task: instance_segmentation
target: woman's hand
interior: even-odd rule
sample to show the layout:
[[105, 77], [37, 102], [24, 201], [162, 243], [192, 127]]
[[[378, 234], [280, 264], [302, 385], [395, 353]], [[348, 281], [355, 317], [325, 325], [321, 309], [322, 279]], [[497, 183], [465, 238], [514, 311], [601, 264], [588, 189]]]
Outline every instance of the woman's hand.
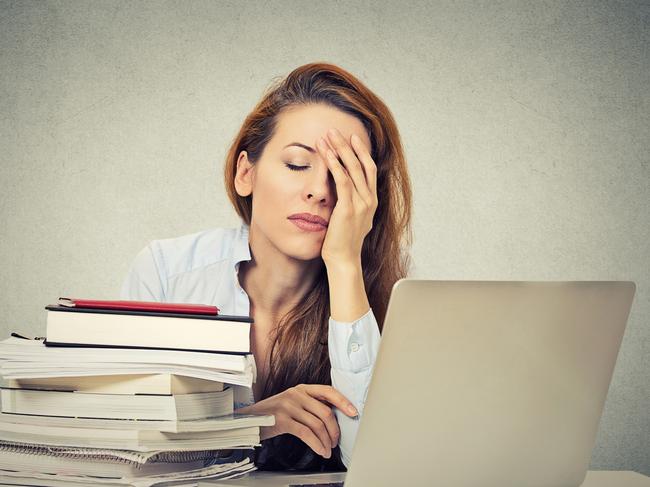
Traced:
[[358, 414], [353, 405], [339, 392], [331, 386], [314, 384], [300, 384], [254, 404], [236, 410], [237, 413], [248, 414], [272, 414], [276, 417], [274, 426], [260, 428], [260, 436], [262, 440], [282, 434], [289, 433], [299, 438], [304, 442], [316, 453], [326, 458], [331, 458], [331, 451], [338, 443], [340, 432], [336, 417], [328, 403], [336, 407], [352, 418]]
[[372, 228], [373, 217], [378, 205], [376, 185], [376, 165], [364, 144], [358, 136], [352, 135], [350, 145], [338, 130], [332, 128], [328, 133], [329, 143], [335, 150], [330, 149], [322, 137], [317, 144], [321, 156], [325, 159], [336, 184], [337, 202], [331, 215], [321, 252], [325, 264], [338, 263], [345, 265], [354, 265], [359, 263], [363, 241]]

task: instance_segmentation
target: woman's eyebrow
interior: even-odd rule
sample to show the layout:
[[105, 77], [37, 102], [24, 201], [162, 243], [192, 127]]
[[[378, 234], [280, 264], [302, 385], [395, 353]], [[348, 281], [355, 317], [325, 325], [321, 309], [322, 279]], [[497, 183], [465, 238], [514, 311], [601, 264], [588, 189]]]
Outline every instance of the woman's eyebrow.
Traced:
[[295, 146], [300, 147], [307, 150], [312, 153], [316, 153], [316, 151], [315, 149], [311, 147], [298, 142], [293, 142], [291, 143], [286, 145], [284, 148], [286, 148], [290, 146]]

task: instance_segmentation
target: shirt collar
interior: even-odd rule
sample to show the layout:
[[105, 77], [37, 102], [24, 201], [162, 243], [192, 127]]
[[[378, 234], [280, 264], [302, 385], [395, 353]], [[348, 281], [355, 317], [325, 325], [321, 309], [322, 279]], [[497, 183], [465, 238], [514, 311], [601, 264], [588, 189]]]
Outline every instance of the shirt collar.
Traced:
[[249, 243], [249, 226], [242, 220], [239, 228], [235, 237], [233, 253], [233, 265], [238, 272], [240, 262], [245, 261], [251, 261], [251, 253]]

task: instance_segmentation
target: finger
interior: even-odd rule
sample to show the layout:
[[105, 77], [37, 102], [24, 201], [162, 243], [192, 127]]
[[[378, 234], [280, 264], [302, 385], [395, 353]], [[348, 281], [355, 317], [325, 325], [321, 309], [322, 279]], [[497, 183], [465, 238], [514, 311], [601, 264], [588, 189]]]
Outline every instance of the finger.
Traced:
[[340, 132], [336, 129], [331, 129], [328, 133], [329, 140], [334, 147], [336, 153], [340, 156], [345, 167], [348, 171], [357, 191], [365, 200], [369, 195], [369, 191], [365, 173], [361, 163], [350, 145]]
[[308, 427], [316, 436], [319, 440], [324, 450], [324, 456], [328, 457], [331, 455], [332, 443], [329, 433], [325, 425], [321, 419], [302, 407], [302, 404], [298, 405], [295, 405], [295, 408], [291, 408], [290, 413], [292, 419]]
[[318, 418], [319, 418], [326, 428], [330, 439], [332, 448], [334, 448], [338, 443], [340, 432], [339, 426], [333, 411], [331, 407], [316, 399], [307, 394], [305, 396], [305, 401], [302, 405], [304, 409]]
[[[336, 151], [330, 141], [322, 137], [319, 139], [321, 143], [317, 143], [317, 147], [321, 155], [324, 159], [327, 155], [327, 149], [330, 149], [334, 154], [336, 159]], [[350, 177], [349, 173], [345, 167], [337, 158], [337, 160], [341, 166], [345, 175], [348, 177]]]
[[352, 202], [353, 183], [349, 176], [346, 172], [344, 167], [338, 160], [332, 150], [328, 148], [323, 139], [319, 139], [317, 145], [322, 152], [328, 168], [332, 174], [336, 185], [337, 199], [340, 201]]
[[354, 417], [358, 415], [358, 411], [350, 401], [337, 390], [331, 386], [315, 384], [302, 384], [306, 392], [314, 398], [330, 403], [349, 416]]
[[371, 194], [376, 198], [377, 196], [377, 166], [368, 149], [363, 142], [360, 137], [355, 134], [353, 134], [351, 138], [351, 144], [356, 153], [358, 158], [364, 166], [366, 177]]
[[299, 438], [310, 447], [313, 451], [322, 456], [326, 456], [327, 452], [325, 447], [310, 427], [299, 421], [291, 420], [286, 428], [287, 432]]

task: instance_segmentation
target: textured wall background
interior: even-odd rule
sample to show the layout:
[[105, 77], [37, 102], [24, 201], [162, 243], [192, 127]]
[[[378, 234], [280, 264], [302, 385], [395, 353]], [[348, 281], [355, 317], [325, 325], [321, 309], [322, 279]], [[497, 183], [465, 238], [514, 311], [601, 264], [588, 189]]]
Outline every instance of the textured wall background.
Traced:
[[131, 259], [150, 239], [176, 236], [214, 226], [237, 226], [237, 219], [226, 198], [220, 174], [225, 151], [242, 121], [273, 77], [284, 75], [300, 64], [317, 60], [334, 62], [356, 74], [387, 102], [400, 125], [414, 185], [414, 254], [418, 277], [445, 279], [634, 280], [637, 293], [606, 405], [591, 469], [630, 469], [650, 474], [650, 222], [648, 2], [591, 2], [332, 2], [25, 2], [0, 1], [0, 199], [1, 331], [44, 334], [45, 305], [63, 295], [116, 298]]

